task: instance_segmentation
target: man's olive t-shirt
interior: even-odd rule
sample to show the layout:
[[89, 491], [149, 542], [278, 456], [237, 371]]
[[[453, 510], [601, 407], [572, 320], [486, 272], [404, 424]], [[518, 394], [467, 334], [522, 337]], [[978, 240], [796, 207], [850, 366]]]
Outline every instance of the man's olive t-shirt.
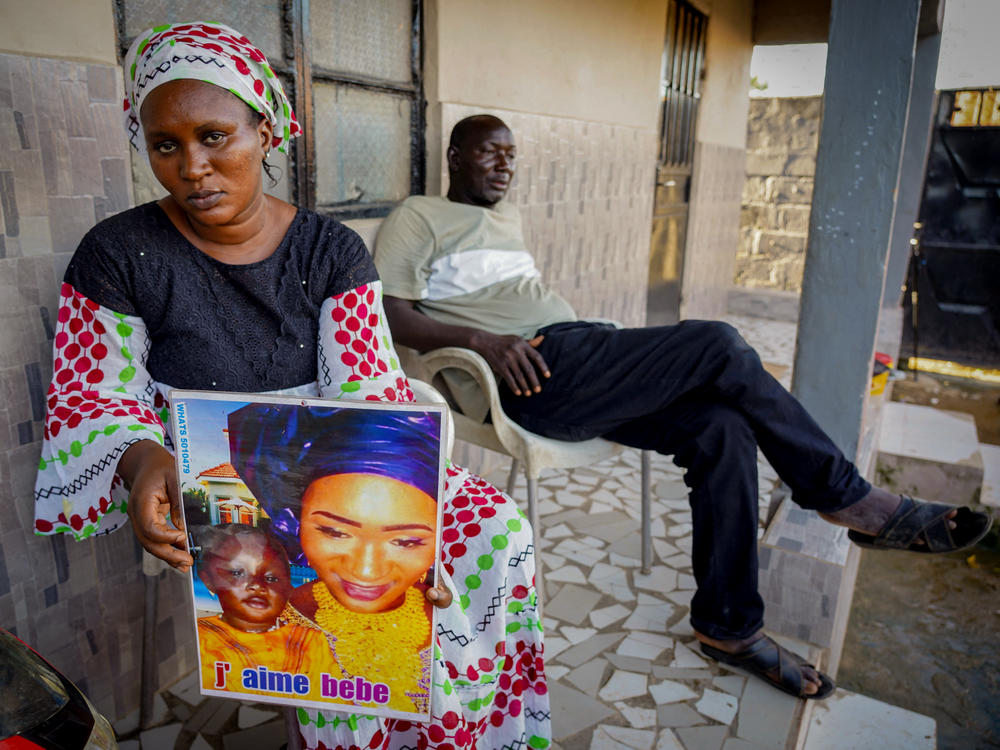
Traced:
[[520, 216], [517, 208], [504, 202], [488, 208], [453, 202], [444, 197], [411, 196], [393, 211], [381, 225], [376, 241], [375, 262], [385, 294], [416, 301], [418, 310], [440, 322], [477, 328], [498, 334], [514, 334], [529, 339], [541, 328], [554, 323], [576, 320], [576, 315], [568, 303], [544, 285], [523, 240]]
[[[513, 334], [530, 339], [543, 326], [577, 320], [571, 305], [545, 286], [525, 245], [518, 208], [502, 201], [491, 209], [451, 201], [444, 197], [410, 196], [385, 219], [379, 230], [374, 251], [376, 268], [381, 278], [384, 294], [416, 302], [417, 310], [442, 323], [478, 328], [496, 334]], [[445, 380], [463, 413], [474, 419], [485, 419], [488, 408], [471, 376], [461, 372], [444, 371]]]

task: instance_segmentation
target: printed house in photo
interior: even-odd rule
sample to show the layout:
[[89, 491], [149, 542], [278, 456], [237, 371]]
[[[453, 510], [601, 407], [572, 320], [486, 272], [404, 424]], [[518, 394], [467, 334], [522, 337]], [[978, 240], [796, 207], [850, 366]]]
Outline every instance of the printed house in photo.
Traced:
[[208, 497], [208, 506], [211, 524], [240, 523], [255, 526], [264, 515], [256, 499], [240, 478], [234, 467], [228, 463], [223, 463], [206, 470], [197, 475], [198, 483], [204, 487]]

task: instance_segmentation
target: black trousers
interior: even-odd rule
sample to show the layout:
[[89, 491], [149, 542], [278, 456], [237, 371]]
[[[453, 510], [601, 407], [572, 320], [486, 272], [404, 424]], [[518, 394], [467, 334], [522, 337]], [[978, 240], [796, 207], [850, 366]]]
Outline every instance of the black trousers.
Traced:
[[763, 625], [763, 603], [757, 587], [758, 445], [801, 507], [826, 512], [837, 511], [861, 499], [871, 487], [792, 395], [764, 369], [758, 355], [728, 323], [688, 320], [674, 326], [628, 329], [586, 322], [560, 323], [541, 330], [545, 337], [539, 348], [552, 373], [539, 394], [517, 398], [502, 385], [501, 396], [506, 414], [529, 430], [556, 439], [581, 440], [599, 436], [634, 447], [673, 455], [675, 463], [684, 468], [693, 518], [693, 569], [698, 587], [691, 604], [691, 625], [702, 634], [719, 639], [744, 638]]

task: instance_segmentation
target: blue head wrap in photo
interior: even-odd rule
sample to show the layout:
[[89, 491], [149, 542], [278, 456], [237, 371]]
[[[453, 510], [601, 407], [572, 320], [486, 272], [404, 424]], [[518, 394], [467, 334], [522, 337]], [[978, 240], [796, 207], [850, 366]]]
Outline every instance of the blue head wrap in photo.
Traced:
[[436, 499], [438, 490], [441, 419], [437, 412], [375, 410], [278, 404], [250, 404], [230, 414], [228, 424], [231, 463], [271, 520], [270, 531], [285, 547], [293, 564], [308, 565], [298, 543], [302, 497], [310, 484], [321, 477], [349, 473], [371, 474], [394, 479], [413, 486]]

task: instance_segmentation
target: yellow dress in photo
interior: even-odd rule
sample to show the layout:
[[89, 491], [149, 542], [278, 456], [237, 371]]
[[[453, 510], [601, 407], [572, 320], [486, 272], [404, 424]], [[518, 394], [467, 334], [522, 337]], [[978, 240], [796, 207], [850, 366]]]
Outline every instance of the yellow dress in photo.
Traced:
[[[336, 680], [343, 676], [332, 655], [329, 645], [321, 632], [294, 624], [287, 624], [266, 632], [256, 633], [241, 631], [226, 623], [218, 616], [199, 618], [197, 622], [201, 660], [202, 688], [228, 691], [237, 694], [260, 695], [316, 700], [321, 699], [321, 674], [326, 673]], [[303, 694], [254, 689], [242, 687], [244, 670], [250, 669], [256, 672], [255, 679], [260, 679], [261, 667], [265, 669], [264, 673], [307, 674], [310, 680], [308, 693]], [[225, 687], [217, 687], [217, 679], [220, 671], [216, 666], [216, 662], [227, 663], [231, 666], [223, 673]]]

